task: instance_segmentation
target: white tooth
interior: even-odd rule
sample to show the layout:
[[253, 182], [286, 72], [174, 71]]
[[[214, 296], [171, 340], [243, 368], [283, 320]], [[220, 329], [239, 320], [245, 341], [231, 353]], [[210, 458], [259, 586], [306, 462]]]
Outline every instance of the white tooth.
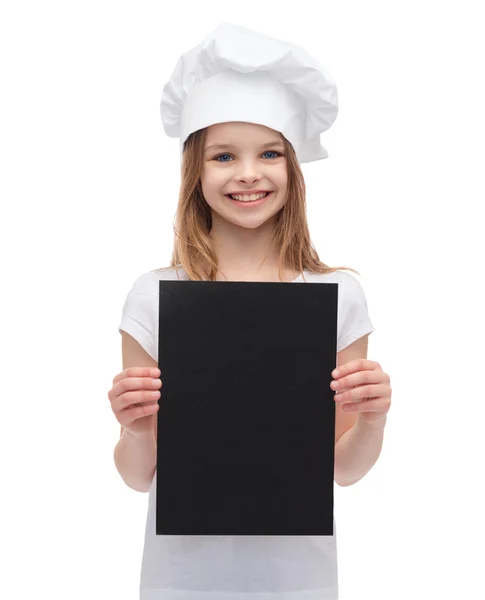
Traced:
[[267, 194], [266, 193], [262, 193], [260, 194], [244, 195], [233, 195], [233, 199], [234, 198], [239, 201], [253, 201], [263, 197]]

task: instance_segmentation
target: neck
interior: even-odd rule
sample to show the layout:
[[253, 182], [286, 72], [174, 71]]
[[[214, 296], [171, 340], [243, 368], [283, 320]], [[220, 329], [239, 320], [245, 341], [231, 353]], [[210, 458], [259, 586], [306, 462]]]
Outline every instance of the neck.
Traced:
[[278, 253], [270, 248], [270, 240], [272, 232], [272, 223], [268, 222], [254, 229], [239, 226], [214, 216], [210, 235], [217, 258], [220, 271], [224, 273], [245, 274], [259, 278], [269, 272], [277, 271], [279, 258]]

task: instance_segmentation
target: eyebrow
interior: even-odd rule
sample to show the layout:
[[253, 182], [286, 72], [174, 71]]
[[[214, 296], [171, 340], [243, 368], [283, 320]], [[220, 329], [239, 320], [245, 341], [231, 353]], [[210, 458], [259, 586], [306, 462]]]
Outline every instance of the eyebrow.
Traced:
[[[213, 145], [207, 146], [205, 149], [206, 152], [210, 150], [214, 150], [218, 148], [221, 149], [221, 148], [234, 149], [238, 147], [232, 144], [215, 144]], [[260, 148], [264, 148], [277, 146], [284, 147], [283, 141], [279, 140], [275, 140], [261, 145]]]

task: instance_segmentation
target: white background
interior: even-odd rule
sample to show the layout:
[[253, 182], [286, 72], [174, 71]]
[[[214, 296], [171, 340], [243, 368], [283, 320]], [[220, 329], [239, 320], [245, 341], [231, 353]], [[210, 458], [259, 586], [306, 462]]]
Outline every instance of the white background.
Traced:
[[1, 93], [0, 97], [2, 309], [1, 543], [3, 554], [0, 596], [10, 600], [26, 598], [124, 600], [137, 598], [148, 495], [133, 491], [123, 483], [112, 461], [120, 430], [107, 397], [114, 376], [121, 371], [121, 337], [117, 330], [124, 300], [135, 279], [144, 272], [169, 265], [179, 181], [178, 140], [165, 136], [158, 108], [162, 91], [178, 59], [225, 20], [304, 46], [336, 78], [340, 112], [332, 128], [321, 136], [330, 158], [302, 166], [307, 183], [309, 223], [313, 242], [323, 262], [358, 269], [375, 329], [369, 340], [369, 355], [390, 375], [393, 394], [381, 457], [365, 478], [349, 488], [335, 487], [335, 511], [338, 534], [340, 600], [484, 599], [483, 570], [483, 458], [484, 220], [484, 37], [478, 2], [412, 1], [226, 2], [181, 3], [86, 1], [3, 2], [0, 13]]

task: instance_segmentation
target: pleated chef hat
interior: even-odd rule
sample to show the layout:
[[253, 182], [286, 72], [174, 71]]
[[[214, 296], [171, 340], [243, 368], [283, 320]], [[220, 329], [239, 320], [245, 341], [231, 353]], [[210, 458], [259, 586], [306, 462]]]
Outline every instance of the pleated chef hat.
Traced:
[[311, 56], [299, 46], [275, 39], [247, 28], [224, 22], [199, 44], [181, 56], [169, 80], [164, 86], [160, 108], [164, 129], [168, 137], [179, 137], [181, 155], [184, 143], [190, 134], [205, 127], [218, 123], [238, 121], [260, 124], [281, 132], [292, 143], [299, 163], [311, 162], [325, 158], [329, 155], [320, 142], [320, 134], [330, 128], [338, 113], [337, 88], [329, 73]]

